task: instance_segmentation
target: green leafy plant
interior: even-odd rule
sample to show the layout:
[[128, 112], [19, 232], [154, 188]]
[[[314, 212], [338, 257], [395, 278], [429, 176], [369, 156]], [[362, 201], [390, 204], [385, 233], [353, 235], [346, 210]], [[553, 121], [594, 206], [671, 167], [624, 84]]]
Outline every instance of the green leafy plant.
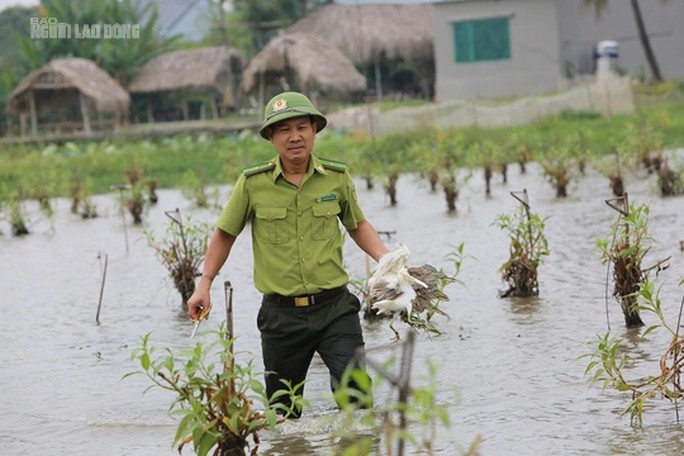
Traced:
[[500, 294], [501, 297], [524, 297], [535, 296], [539, 295], [538, 268], [544, 257], [549, 255], [548, 242], [544, 233], [546, 219], [530, 212], [529, 204], [521, 204], [516, 212], [512, 214], [500, 214], [493, 223], [501, 229], [508, 232], [510, 240], [510, 257], [500, 268], [502, 279], [510, 287]]
[[74, 214], [80, 214], [83, 219], [96, 218], [98, 215], [96, 206], [90, 195], [91, 195], [90, 187], [91, 189], [90, 179], [84, 180], [76, 176], [72, 176], [70, 181], [71, 211]]
[[[665, 330], [670, 336], [670, 340], [658, 364], [661, 371], [656, 375], [650, 375], [643, 379], [632, 381], [627, 379], [623, 371], [626, 366], [634, 364], [634, 360], [623, 354], [621, 340], [612, 336], [608, 332], [591, 343], [594, 347], [593, 352], [581, 356], [590, 359], [584, 375], [592, 375], [592, 383], [601, 383], [603, 388], [611, 387], [621, 392], [631, 392], [632, 400], [621, 414], [630, 414], [630, 421], [633, 426], [642, 426], [646, 402], [657, 397], [665, 398], [675, 403], [684, 396], [684, 390], [681, 383], [681, 375], [684, 364], [684, 338], [680, 333], [684, 297], [681, 302], [676, 325], [672, 326], [666, 322], [660, 297], [660, 289], [656, 290], [652, 281], [646, 280], [635, 297], [639, 298], [641, 302], [639, 308], [656, 316], [660, 322], [644, 330], [643, 337], [655, 330]], [[680, 286], [684, 285], [684, 280], [680, 280]]]
[[626, 148], [623, 143], [616, 141], [610, 147], [610, 153], [602, 156], [593, 156], [591, 159], [594, 169], [604, 176], [608, 178], [610, 187], [615, 197], [622, 197], [625, 193], [625, 177], [626, 171], [632, 171], [630, 161], [630, 157]]
[[[363, 393], [359, 389], [346, 387], [352, 379], [357, 383], [363, 380], [365, 374], [359, 371], [348, 371], [342, 381], [343, 386], [335, 392], [335, 398], [341, 406], [341, 419], [332, 432], [331, 439], [334, 443], [333, 454], [345, 456], [365, 456], [373, 454], [393, 454], [392, 446], [402, 440], [402, 449], [406, 443], [417, 453], [434, 455], [432, 446], [439, 428], [450, 428], [451, 422], [447, 407], [438, 401], [438, 365], [428, 360], [428, 371], [420, 386], [407, 387], [407, 396], [405, 402], [401, 400], [394, 402], [389, 401], [373, 408], [368, 408], [371, 393]], [[382, 369], [384, 374], [373, 380], [374, 389], [379, 387], [387, 377], [393, 377], [388, 371], [396, 361], [392, 358], [383, 363]], [[385, 453], [374, 451], [382, 438], [385, 448]], [[344, 400], [353, 396], [354, 401]]]
[[166, 212], [170, 220], [166, 233], [166, 237], [160, 240], [155, 237], [154, 233], [149, 230], [145, 230], [145, 235], [149, 246], [154, 249], [158, 257], [170, 274], [175, 287], [180, 294], [184, 306], [195, 290], [195, 277], [201, 273], [199, 268], [204, 260], [206, 252], [206, 246], [209, 238], [210, 226], [205, 223], [193, 223], [190, 217], [186, 218], [187, 227], [184, 223], [179, 210]]
[[12, 234], [15, 236], [21, 236], [29, 234], [26, 211], [19, 191], [10, 191], [6, 186], [0, 186], [0, 217], [7, 219], [10, 225]]
[[532, 151], [536, 148], [535, 139], [532, 135], [524, 135], [520, 133], [514, 133], [509, 135], [506, 141], [505, 146], [508, 150], [507, 154], [512, 161], [516, 161], [519, 165], [521, 175], [522, 174], [526, 174], [527, 170], [527, 165], [533, 155]]
[[613, 295], [620, 303], [627, 328], [639, 327], [644, 325], [639, 314], [639, 308], [637, 304], [637, 296], [640, 289], [647, 277], [642, 268], [642, 261], [649, 249], [648, 242], [653, 240], [648, 234], [648, 218], [650, 210], [648, 205], [644, 204], [640, 205], [629, 204], [626, 214], [622, 214], [612, 226], [611, 234], [606, 238], [597, 240], [597, 246], [600, 250], [603, 263], [607, 263], [612, 266], [613, 288]]
[[495, 168], [499, 168], [503, 170], [504, 161], [503, 161], [501, 148], [496, 142], [489, 140], [483, 140], [473, 146], [474, 157], [477, 157], [476, 161], [478, 166], [481, 166], [483, 170], [485, 183], [485, 193], [487, 197], [491, 196], [491, 182]]
[[[197, 207], [206, 208], [212, 206], [210, 196], [212, 196], [214, 201], [218, 200], [218, 189], [215, 189], [213, 195], [207, 194], [205, 182], [194, 171], [188, 170], [182, 177], [179, 184], [179, 187], [183, 196], [194, 203]], [[217, 202], [212, 205], [217, 207]]]
[[134, 224], [138, 225], [142, 224], [142, 215], [146, 206], [152, 204], [152, 193], [149, 192], [149, 179], [146, 178], [144, 169], [136, 166], [131, 166], [125, 171], [129, 184], [125, 188], [126, 192], [122, 194], [122, 203], [128, 210], [133, 219]]
[[[233, 352], [235, 338], [227, 337], [226, 324], [221, 324], [217, 330], [206, 333], [211, 341], [204, 345], [199, 342], [192, 348], [175, 351], [168, 348], [161, 350], [150, 343], [150, 332], [142, 338], [141, 346], [132, 351], [131, 359], [139, 362], [139, 370], [127, 373], [123, 378], [142, 374], [153, 383], [148, 389], [156, 387], [176, 394], [170, 408], [170, 414], [180, 419], [173, 441], [173, 446], [177, 446], [179, 453], [191, 442], [197, 456], [204, 456], [210, 454], [215, 456], [246, 455], [248, 449], [252, 455], [257, 454], [259, 443], [258, 432], [264, 429], [273, 429], [292, 411], [282, 404], [277, 404], [271, 407], [262, 383], [255, 376], [252, 359], [244, 364], [235, 363]], [[298, 387], [278, 392], [291, 395], [293, 407], [302, 407], [307, 404], [296, 395]]]
[[459, 173], [458, 170], [452, 169], [448, 169], [444, 171], [441, 181], [447, 206], [448, 213], [454, 214], [457, 212], [456, 203], [459, 194], [461, 190], [472, 177], [472, 173], [470, 169], [460, 170], [464, 172]]
[[556, 147], [543, 149], [545, 150], [538, 158], [543, 170], [544, 175], [556, 191], [556, 198], [564, 198], [568, 196], [568, 188], [570, 183], [578, 176], [574, 167], [577, 157], [573, 156], [573, 151], [570, 143], [565, 144], [560, 144]]
[[626, 142], [627, 146], [637, 159], [640, 165], [650, 173], [657, 172], [660, 170], [663, 160], [664, 149], [662, 132], [651, 120], [641, 118], [637, 125], [632, 124], [627, 127]]
[[671, 159], [664, 157], [657, 172], [658, 180], [657, 178], [659, 188], [662, 196], [674, 196], [684, 194], [684, 164], [681, 160], [677, 161], [676, 156]]

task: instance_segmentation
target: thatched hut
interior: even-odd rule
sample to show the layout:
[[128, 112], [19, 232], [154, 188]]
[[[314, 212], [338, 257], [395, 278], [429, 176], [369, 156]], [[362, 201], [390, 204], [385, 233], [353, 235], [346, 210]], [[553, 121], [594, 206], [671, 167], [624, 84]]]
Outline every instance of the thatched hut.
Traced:
[[376, 84], [376, 93], [381, 97], [381, 63], [398, 59], [413, 63], [423, 80], [423, 90], [430, 96], [434, 89], [434, 25], [433, 6], [429, 4], [360, 4], [354, 5], [328, 4], [301, 19], [287, 29], [286, 32], [306, 32], [315, 34], [336, 47], [356, 64], [373, 66], [375, 70]]
[[[143, 65], [128, 86], [129, 92], [133, 95], [161, 95], [177, 99], [181, 105], [184, 120], [189, 119], [188, 99], [195, 96], [208, 101], [213, 117], [218, 117], [217, 99], [222, 99], [222, 107], [233, 105], [233, 85], [237, 75], [241, 72], [245, 64], [245, 58], [238, 50], [224, 46], [209, 47], [174, 51], [162, 54]], [[152, 96], [147, 96], [147, 112], [149, 121], [153, 120]], [[204, 114], [202, 103], [201, 117]]]
[[306, 33], [286, 33], [274, 38], [253, 58], [244, 70], [240, 89], [247, 94], [258, 88], [259, 106], [264, 106], [266, 87], [275, 84], [279, 84], [281, 80], [303, 92], [315, 96], [315, 91], [338, 93], [360, 92], [364, 90], [366, 85], [365, 77], [357, 70], [352, 62], [336, 48], [314, 35]]
[[27, 112], [30, 116], [32, 135], [36, 135], [38, 130], [39, 116], [43, 115], [62, 120], [68, 117], [71, 112], [80, 110], [80, 114], [84, 131], [88, 134], [92, 133], [91, 114], [114, 114], [114, 128], [118, 127], [121, 118], [126, 116], [130, 105], [130, 97], [126, 90], [91, 60], [80, 58], [62, 58], [52, 60], [23, 78], [10, 94], [8, 98], [8, 111], [24, 119]]

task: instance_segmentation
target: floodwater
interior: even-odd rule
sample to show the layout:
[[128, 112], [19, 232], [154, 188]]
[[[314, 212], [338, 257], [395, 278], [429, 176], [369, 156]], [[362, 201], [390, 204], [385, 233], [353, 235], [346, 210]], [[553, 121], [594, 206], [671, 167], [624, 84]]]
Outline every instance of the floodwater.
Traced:
[[[606, 270], [594, 245], [597, 238], [606, 237], [618, 215], [603, 202], [612, 197], [607, 179], [590, 170], [570, 190], [568, 199], [559, 200], [534, 163], [525, 174], [510, 166], [506, 185], [496, 173], [490, 198], [486, 198], [481, 170], [462, 188], [456, 216], [448, 214], [442, 193], [430, 193], [426, 181], [407, 174], [398, 180], [398, 205], [392, 208], [379, 185], [369, 192], [361, 180], [356, 184], [365, 213], [378, 230], [396, 231], [387, 244], [405, 243], [412, 251], [411, 263], [450, 267], [444, 257], [463, 241], [467, 256], [460, 277], [466, 286], [450, 285], [446, 290], [452, 300], [442, 305], [452, 319], [434, 318], [444, 334], [430, 339], [418, 336], [413, 365], [413, 385], [424, 384], [428, 359], [438, 363], [438, 401], [449, 409], [451, 428], [438, 427], [433, 445], [435, 454], [460, 455], [478, 435], [482, 455], [583, 454], [620, 455], [683, 455], [684, 436], [672, 403], [657, 397], [646, 407], [644, 428], [636, 431], [622, 413], [631, 395], [590, 385], [584, 373], [588, 360], [577, 357], [592, 350], [588, 343], [607, 330], [605, 299]], [[124, 231], [114, 194], [94, 198], [102, 217], [86, 221], [69, 213], [69, 201], [57, 200], [54, 221], [46, 221], [30, 206], [32, 234], [23, 238], [11, 238], [5, 222], [0, 240], [0, 339], [1, 378], [0, 455], [116, 455], [152, 456], [177, 454], [171, 446], [176, 420], [166, 414], [174, 395], [155, 388], [142, 395], [150, 383], [141, 375], [122, 380], [123, 374], [136, 369], [129, 356], [144, 334], [151, 332], [154, 346], [177, 348], [190, 346], [191, 323], [181, 314], [180, 298], [139, 228], [129, 224]], [[492, 224], [497, 214], [512, 213], [518, 203], [508, 192], [528, 189], [532, 211], [548, 219], [546, 233], [552, 252], [540, 269], [540, 297], [529, 299], [500, 299], [496, 293], [503, 287], [497, 270], [509, 255], [506, 234]], [[670, 267], [658, 276], [666, 318], [674, 326], [684, 290], [676, 285], [684, 276], [684, 255], [678, 243], [684, 239], [684, 198], [660, 198], [652, 178], [632, 178], [625, 183], [632, 202], [651, 204], [650, 231], [655, 241], [645, 263], [671, 256]], [[306, 392], [313, 406], [300, 421], [286, 423], [279, 432], [261, 432], [261, 455], [329, 455], [331, 425], [320, 420], [336, 413], [328, 394], [327, 372], [319, 359], [314, 359]], [[261, 368], [256, 316], [260, 298], [251, 281], [251, 248], [248, 236], [241, 236], [212, 290], [215, 303], [223, 304], [223, 280], [233, 283], [238, 360], [254, 358], [256, 370]], [[613, 334], [626, 338], [625, 352], [639, 362], [625, 372], [632, 379], [658, 373], [658, 360], [670, 339], [658, 330], [644, 337], [626, 332], [618, 304], [609, 302], [609, 319]], [[168, 223], [163, 211], [177, 209], [196, 220], [215, 221], [216, 211], [196, 209], [175, 190], [163, 190], [158, 204], [145, 213], [145, 223], [160, 236]], [[392, 336], [387, 321], [364, 324], [367, 348], [388, 345]], [[365, 276], [364, 257], [350, 240], [345, 247], [347, 267], [355, 279]], [[109, 259], [99, 326], [95, 323], [105, 253]], [[375, 394], [378, 403], [395, 399], [397, 393], [383, 388]], [[214, 311], [206, 327], [213, 327], [224, 318], [223, 312]], [[380, 362], [395, 353], [381, 350], [369, 355]], [[657, 322], [652, 314], [641, 314], [648, 325]], [[406, 454], [423, 454], [410, 447]], [[224, 199], [230, 188], [221, 188]]]

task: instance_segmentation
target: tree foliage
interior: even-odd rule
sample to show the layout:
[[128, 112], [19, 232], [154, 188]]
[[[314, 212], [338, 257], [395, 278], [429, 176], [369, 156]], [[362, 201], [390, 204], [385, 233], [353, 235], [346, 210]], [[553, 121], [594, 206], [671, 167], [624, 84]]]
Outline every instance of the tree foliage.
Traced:
[[[0, 105], [6, 106], [7, 99], [13, 88], [23, 75], [23, 67], [20, 50], [17, 42], [20, 37], [29, 35], [29, 31], [30, 17], [35, 14], [34, 8], [20, 7], [17, 6], [4, 9], [0, 13], [0, 30], [4, 31], [0, 35]], [[4, 108], [0, 110], [0, 133], [3, 133], [7, 123], [5, 119], [5, 111]]]
[[154, 57], [173, 48], [178, 37], [163, 38], [159, 36], [158, 23], [159, 16], [155, 4], [149, 3], [144, 6], [133, 0], [42, 0], [34, 15], [41, 18], [55, 18], [59, 23], [76, 24], [132, 24], [140, 26], [139, 37], [127, 39], [113, 39], [104, 37], [89, 39], [77, 39], [72, 35], [72, 39], [31, 39], [30, 34], [17, 35], [17, 40], [24, 72], [37, 68], [54, 58], [63, 57], [79, 57], [93, 60], [116, 80], [125, 85], [130, 81], [142, 64]]
[[[265, 46], [269, 40], [278, 34], [280, 30], [287, 28], [298, 20], [322, 6], [332, 2], [332, 0], [233, 0], [233, 11], [227, 16], [229, 40], [230, 44], [239, 39], [244, 47], [239, 46], [249, 55], [253, 54]], [[250, 42], [244, 42], [247, 37]], [[220, 0], [213, 0], [220, 4]]]

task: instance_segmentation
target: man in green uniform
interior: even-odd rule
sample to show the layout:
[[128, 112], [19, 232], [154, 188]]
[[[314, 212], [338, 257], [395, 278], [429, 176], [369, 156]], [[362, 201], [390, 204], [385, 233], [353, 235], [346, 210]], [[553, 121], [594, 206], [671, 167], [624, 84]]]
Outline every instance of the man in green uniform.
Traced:
[[[364, 344], [359, 318], [360, 302], [346, 287], [349, 277], [343, 267], [342, 250], [344, 237], [339, 227], [340, 221], [357, 245], [377, 262], [388, 250], [374, 228], [366, 219], [358, 204], [355, 186], [344, 164], [323, 159], [312, 154], [316, 133], [326, 126], [327, 120], [303, 94], [287, 91], [272, 98], [266, 105], [264, 119], [259, 131], [260, 135], [271, 142], [277, 154], [271, 161], [245, 169], [238, 179], [228, 202], [220, 216], [208, 248], [202, 277], [193, 296], [188, 301], [188, 314], [195, 321], [210, 304], [210, 286], [228, 257], [235, 240], [247, 223], [251, 222], [254, 262], [254, 284], [263, 295], [257, 321], [261, 336], [266, 388], [269, 398], [284, 387], [283, 379], [294, 386], [304, 382], [313, 354], [317, 351], [330, 371], [333, 391], [348, 367], [363, 367], [354, 361], [354, 352]], [[291, 405], [286, 394], [274, 401]]]

